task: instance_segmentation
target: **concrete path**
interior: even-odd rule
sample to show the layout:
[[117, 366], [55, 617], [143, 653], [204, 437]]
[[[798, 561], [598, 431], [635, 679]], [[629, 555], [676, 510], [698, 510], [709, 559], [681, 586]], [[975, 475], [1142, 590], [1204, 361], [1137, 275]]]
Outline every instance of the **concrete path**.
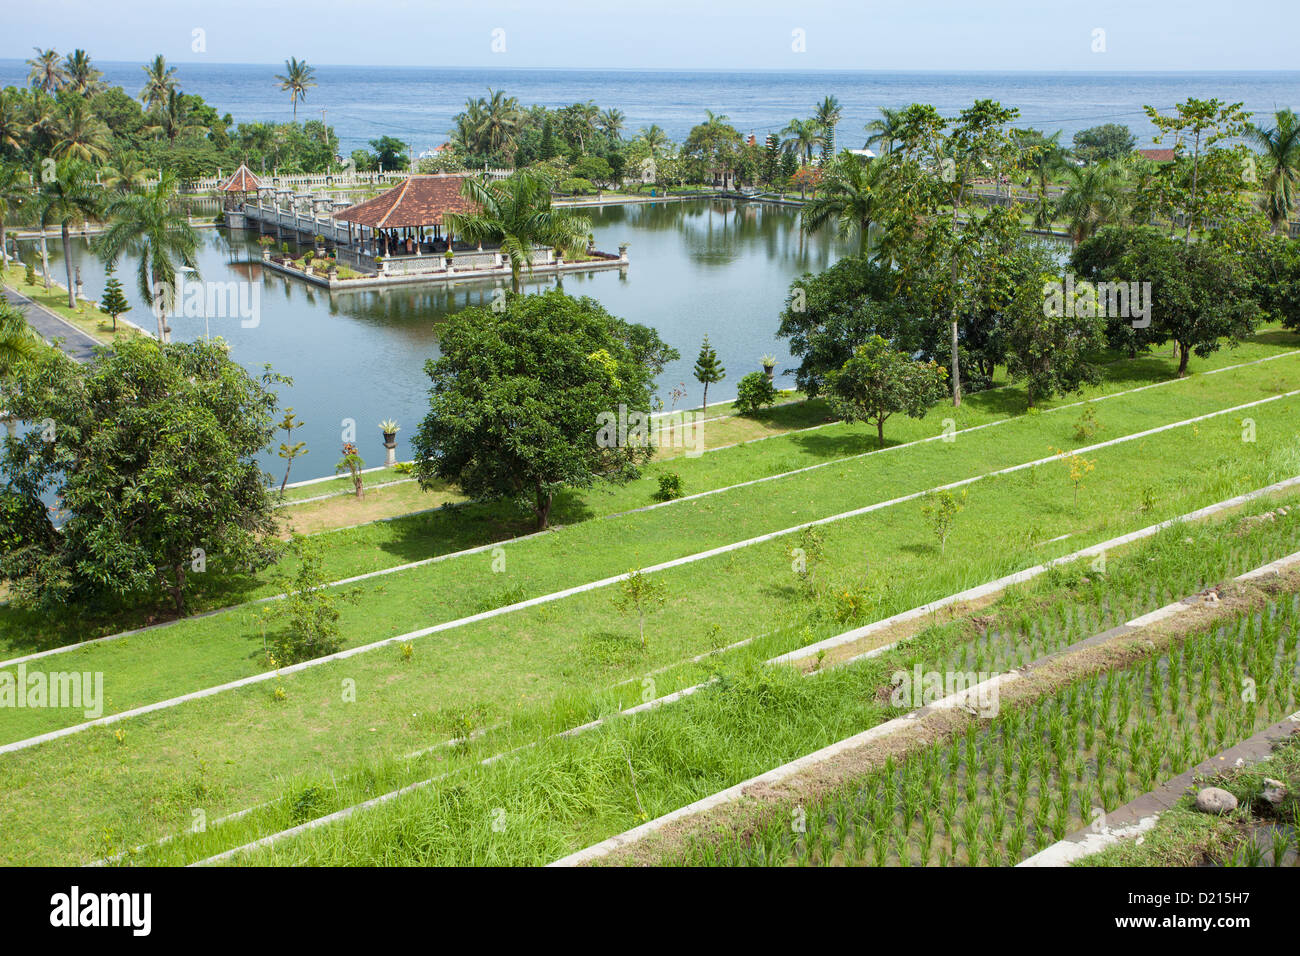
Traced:
[[4, 288], [10, 303], [23, 309], [27, 323], [39, 333], [48, 343], [56, 338], [61, 339], [60, 348], [78, 362], [89, 362], [93, 357], [95, 348], [103, 344], [52, 311], [6, 284]]

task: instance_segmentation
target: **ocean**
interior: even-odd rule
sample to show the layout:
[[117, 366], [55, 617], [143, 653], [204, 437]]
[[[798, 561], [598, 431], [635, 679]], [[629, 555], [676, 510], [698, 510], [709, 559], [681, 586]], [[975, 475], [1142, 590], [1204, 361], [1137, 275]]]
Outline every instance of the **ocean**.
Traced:
[[[978, 98], [992, 98], [1022, 111], [1016, 125], [1063, 131], [1065, 143], [1080, 129], [1108, 122], [1127, 124], [1145, 146], [1155, 133], [1142, 108], [1148, 104], [1165, 111], [1189, 97], [1218, 98], [1260, 113], [1300, 106], [1300, 72], [1055, 73], [810, 71], [716, 72], [380, 67], [316, 66], [317, 85], [299, 105], [299, 119], [325, 119], [338, 133], [344, 155], [382, 135], [395, 135], [419, 153], [446, 141], [454, 117], [468, 99], [487, 95], [489, 88], [517, 97], [521, 104], [557, 107], [590, 99], [603, 108], [615, 107], [626, 113], [626, 137], [655, 122], [674, 140], [681, 141], [708, 109], [725, 115], [743, 133], [753, 132], [760, 141], [796, 117], [807, 117], [826, 94], [838, 97], [844, 116], [837, 130], [839, 146], [863, 146], [865, 124], [879, 116], [879, 109], [923, 101], [952, 116]], [[198, 94], [237, 122], [290, 120], [290, 103], [273, 78], [283, 65], [176, 63], [181, 90]], [[137, 94], [144, 80], [141, 63], [97, 62], [107, 82]], [[26, 84], [27, 68], [21, 60], [0, 60], [0, 86]]]

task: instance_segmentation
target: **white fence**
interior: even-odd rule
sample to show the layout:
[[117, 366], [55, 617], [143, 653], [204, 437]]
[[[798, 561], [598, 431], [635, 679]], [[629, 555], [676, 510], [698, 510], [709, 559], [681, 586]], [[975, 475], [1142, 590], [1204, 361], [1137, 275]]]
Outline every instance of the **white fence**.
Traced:
[[[274, 172], [258, 175], [259, 181], [265, 186], [296, 189], [347, 188], [362, 186], [386, 186], [402, 181], [412, 174], [408, 171], [387, 171], [363, 172], [352, 170], [344, 170], [336, 173], [324, 174], [281, 174]], [[216, 191], [232, 172], [219, 171], [218, 176], [187, 180], [182, 183], [181, 191], [187, 193], [202, 193]], [[481, 170], [466, 170], [467, 174], [485, 174], [494, 179], [506, 178], [514, 171], [509, 169], [488, 168]], [[150, 189], [158, 183], [156, 179], [146, 184]]]

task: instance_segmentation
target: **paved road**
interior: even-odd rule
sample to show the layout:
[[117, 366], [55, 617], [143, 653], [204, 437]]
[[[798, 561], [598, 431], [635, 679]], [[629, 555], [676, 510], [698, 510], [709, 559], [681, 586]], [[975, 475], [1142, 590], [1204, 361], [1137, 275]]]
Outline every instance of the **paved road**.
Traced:
[[5, 286], [5, 291], [10, 303], [24, 310], [26, 320], [48, 343], [57, 338], [61, 339], [60, 348], [71, 357], [80, 362], [89, 362], [93, 357], [95, 348], [102, 344], [58, 315], [11, 287]]

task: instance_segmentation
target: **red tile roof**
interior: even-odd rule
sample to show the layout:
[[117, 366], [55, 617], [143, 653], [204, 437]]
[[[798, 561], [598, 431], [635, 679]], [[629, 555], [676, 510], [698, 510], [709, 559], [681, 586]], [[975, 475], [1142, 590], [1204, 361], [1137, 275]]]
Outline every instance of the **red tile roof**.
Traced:
[[334, 218], [374, 228], [397, 228], [442, 225], [445, 213], [472, 213], [478, 211], [478, 206], [461, 195], [462, 186], [468, 175], [414, 175], [379, 196], [334, 213]]
[[1148, 160], [1156, 162], [1172, 162], [1175, 158], [1175, 150], [1171, 148], [1169, 149], [1160, 149], [1153, 148], [1149, 149], [1141, 149], [1137, 151], [1139, 155]]
[[262, 185], [259, 180], [248, 168], [245, 164], [241, 164], [232, 176], [219, 187], [219, 191], [240, 192], [254, 192]]

